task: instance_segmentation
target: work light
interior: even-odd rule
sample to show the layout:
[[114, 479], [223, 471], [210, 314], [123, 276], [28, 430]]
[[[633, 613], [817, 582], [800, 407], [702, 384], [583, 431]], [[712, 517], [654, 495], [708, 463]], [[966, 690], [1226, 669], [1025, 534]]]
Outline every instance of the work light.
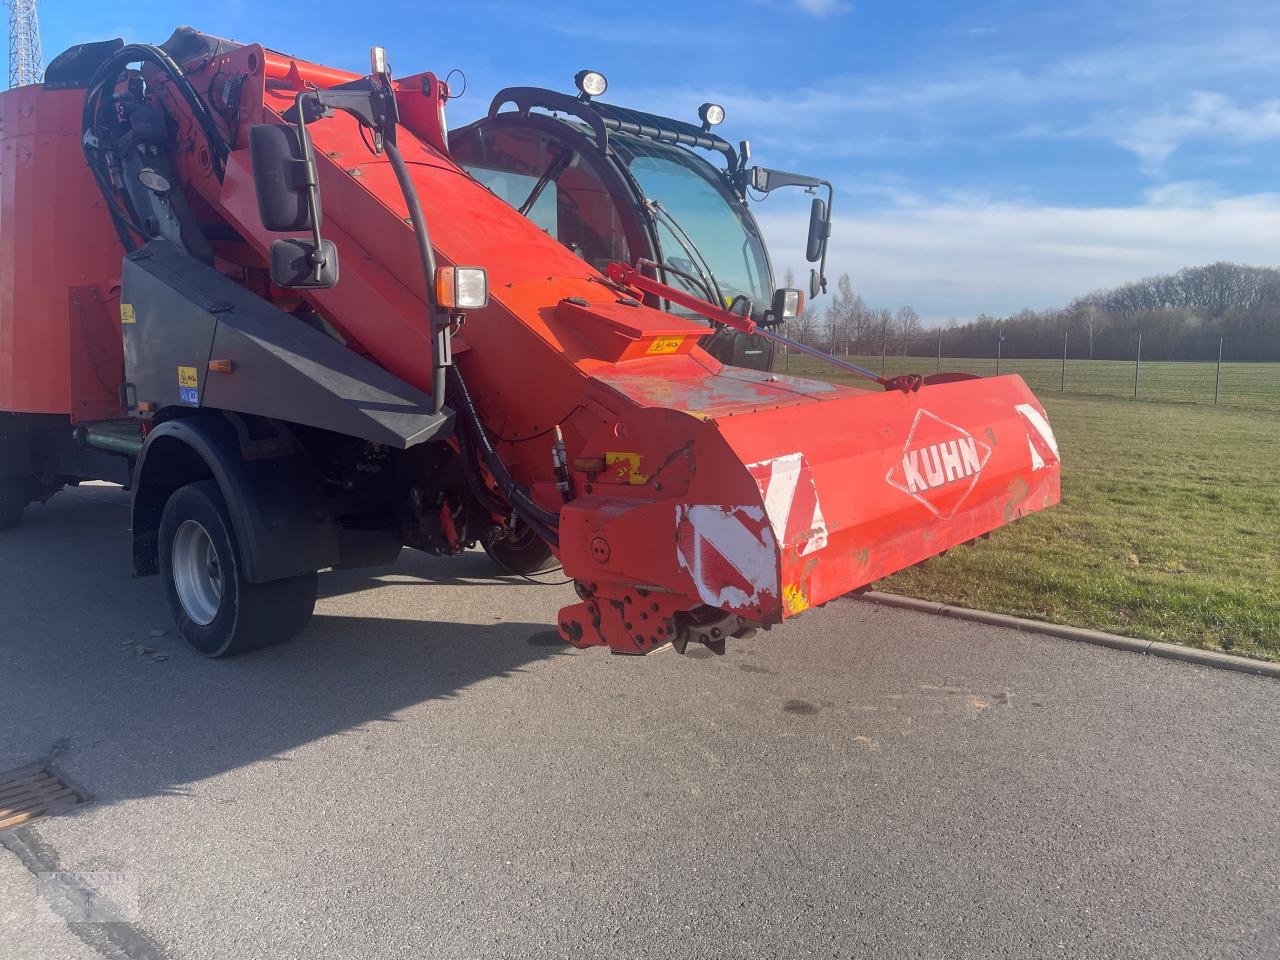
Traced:
[[711, 103], [703, 103], [698, 110], [698, 115], [703, 124], [704, 129], [708, 129], [723, 122], [725, 118], [725, 111], [722, 105]]
[[607, 80], [603, 74], [593, 70], [581, 70], [574, 76], [574, 82], [584, 99], [602, 95], [607, 89]]
[[438, 268], [436, 274], [436, 298], [438, 306], [447, 310], [454, 311], [483, 308], [488, 303], [487, 274], [484, 268], [474, 267], [452, 266]]
[[780, 288], [775, 291], [772, 303], [772, 314], [775, 322], [782, 322], [794, 319], [798, 316], [803, 307], [803, 294], [801, 290], [792, 288]]

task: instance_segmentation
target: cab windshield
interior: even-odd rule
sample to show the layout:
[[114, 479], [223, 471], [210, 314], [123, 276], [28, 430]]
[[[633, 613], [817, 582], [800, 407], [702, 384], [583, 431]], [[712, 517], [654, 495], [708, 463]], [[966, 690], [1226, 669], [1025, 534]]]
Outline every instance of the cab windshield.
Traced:
[[[640, 187], [647, 201], [656, 202], [655, 219], [664, 264], [675, 269], [659, 279], [704, 298], [723, 298], [726, 307], [737, 296], [747, 296], [758, 309], [768, 301], [770, 281], [764, 247], [752, 220], [743, 211], [708, 163], [686, 150], [615, 132], [609, 138], [614, 153]], [[682, 277], [677, 271], [697, 279]]]

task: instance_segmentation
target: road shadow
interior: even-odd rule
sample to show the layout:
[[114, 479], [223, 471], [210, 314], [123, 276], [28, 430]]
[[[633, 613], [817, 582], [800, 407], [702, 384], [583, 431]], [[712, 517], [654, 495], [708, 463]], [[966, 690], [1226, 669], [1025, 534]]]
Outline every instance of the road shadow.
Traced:
[[[483, 624], [340, 615], [322, 609], [300, 637], [265, 651], [221, 661], [206, 661], [175, 637], [157, 579], [133, 580], [129, 572], [128, 512], [115, 503], [66, 496], [37, 511], [30, 523], [0, 538], [0, 770], [52, 757], [102, 802], [183, 791], [187, 785], [372, 722], [395, 722], [397, 712], [432, 699], [455, 697], [474, 684], [516, 674], [537, 661], [573, 654], [570, 647], [548, 641], [550, 624], [516, 619]], [[369, 578], [354, 571], [321, 575], [333, 581], [331, 595], [349, 594]], [[435, 584], [447, 562], [424, 557], [407, 565], [410, 574]], [[486, 560], [480, 557], [461, 560], [479, 570]], [[519, 618], [519, 608], [502, 612]]]
[[454, 586], [521, 587], [531, 583], [550, 586], [563, 585], [564, 573], [557, 571], [527, 579], [503, 572], [482, 550], [471, 550], [454, 557], [433, 557], [407, 547], [393, 564], [349, 570], [329, 570], [320, 580], [320, 597], [330, 598], [382, 588], [393, 584], [382, 578], [393, 576], [395, 586], [418, 583], [424, 586]]

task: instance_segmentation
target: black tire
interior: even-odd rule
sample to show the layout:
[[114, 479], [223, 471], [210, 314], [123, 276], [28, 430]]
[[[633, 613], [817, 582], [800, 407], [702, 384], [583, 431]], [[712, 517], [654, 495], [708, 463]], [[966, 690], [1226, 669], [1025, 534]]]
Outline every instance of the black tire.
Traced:
[[507, 537], [490, 542], [482, 541], [483, 546], [490, 559], [507, 572], [525, 576], [543, 573], [558, 567], [559, 562], [547, 544], [529, 527], [522, 525], [519, 531]]
[[28, 501], [29, 485], [25, 477], [0, 479], [0, 530], [8, 529], [17, 525], [20, 521]]
[[[245, 581], [233, 526], [216, 480], [207, 480], [181, 487], [167, 500], [159, 529], [159, 563], [169, 605], [179, 634], [200, 653], [210, 657], [232, 656], [272, 645], [296, 636], [310, 620], [317, 595], [318, 577], [316, 572], [264, 583]], [[194, 596], [189, 566], [193, 543], [201, 544], [215, 556], [208, 557], [208, 570], [216, 570], [210, 581], [219, 584], [201, 612], [200, 596]]]

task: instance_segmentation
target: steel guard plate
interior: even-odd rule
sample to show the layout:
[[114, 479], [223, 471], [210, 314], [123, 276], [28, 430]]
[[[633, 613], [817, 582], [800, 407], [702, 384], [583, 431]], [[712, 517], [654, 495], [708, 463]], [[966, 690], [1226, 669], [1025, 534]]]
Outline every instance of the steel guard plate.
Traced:
[[720, 432], [755, 481], [779, 550], [782, 616], [791, 616], [987, 533], [1026, 514], [1056, 504], [1060, 496], [1060, 463], [1056, 439], [1040, 404], [1019, 376], [1009, 376], [926, 386], [913, 395], [895, 391], [835, 399], [797, 409], [780, 408], [715, 421]]

